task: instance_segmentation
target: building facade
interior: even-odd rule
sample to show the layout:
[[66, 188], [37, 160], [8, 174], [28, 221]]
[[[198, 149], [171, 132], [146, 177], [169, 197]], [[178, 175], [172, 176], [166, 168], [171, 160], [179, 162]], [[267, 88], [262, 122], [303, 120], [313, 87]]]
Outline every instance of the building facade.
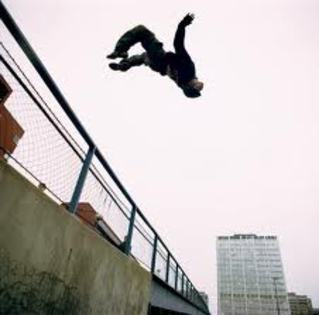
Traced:
[[290, 311], [281, 256], [278, 241], [276, 236], [259, 236], [252, 234], [238, 234], [231, 236], [219, 236], [217, 239], [217, 265], [218, 287], [218, 315], [291, 315]]
[[291, 313], [291, 315], [312, 315], [313, 313], [312, 303], [310, 298], [305, 295], [298, 295], [295, 293], [288, 293], [288, 297]]

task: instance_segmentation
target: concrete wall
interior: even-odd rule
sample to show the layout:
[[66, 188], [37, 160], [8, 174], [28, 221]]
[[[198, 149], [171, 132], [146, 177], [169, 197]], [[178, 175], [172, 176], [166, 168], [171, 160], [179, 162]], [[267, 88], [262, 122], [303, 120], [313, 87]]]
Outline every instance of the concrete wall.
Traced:
[[53, 315], [86, 314], [134, 315], [146, 314], [150, 296], [151, 277], [148, 272], [85, 226], [75, 217], [65, 211], [3, 161], [0, 161], [0, 314], [48, 314]]

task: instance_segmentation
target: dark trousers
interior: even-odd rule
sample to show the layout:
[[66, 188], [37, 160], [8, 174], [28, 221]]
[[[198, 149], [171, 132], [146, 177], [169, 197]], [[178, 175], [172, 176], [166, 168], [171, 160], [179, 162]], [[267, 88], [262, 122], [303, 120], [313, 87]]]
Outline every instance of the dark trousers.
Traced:
[[149, 66], [155, 71], [165, 74], [167, 65], [166, 58], [166, 53], [163, 48], [163, 44], [156, 38], [154, 34], [143, 25], [139, 25], [128, 31], [120, 37], [115, 47], [115, 51], [120, 53], [127, 52], [134, 44], [140, 43], [145, 50], [145, 53], [139, 55], [135, 55], [121, 61], [120, 64], [125, 65], [126, 70], [133, 66], [138, 66], [144, 64]]

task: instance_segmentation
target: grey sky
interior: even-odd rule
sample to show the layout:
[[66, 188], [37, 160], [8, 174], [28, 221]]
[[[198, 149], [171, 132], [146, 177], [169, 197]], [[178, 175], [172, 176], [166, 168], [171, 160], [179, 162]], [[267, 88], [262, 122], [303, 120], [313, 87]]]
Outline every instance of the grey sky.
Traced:
[[[315, 305], [319, 307], [319, 250], [318, 246], [319, 168], [319, 0], [262, 0], [136, 1], [31, 0], [25, 1], [11, 0], [4, 2], [77, 113], [114, 169], [146, 215], [161, 234], [197, 287], [206, 291], [216, 306], [216, 281], [215, 240], [217, 235], [238, 233], [278, 234], [289, 291], [310, 295]], [[188, 11], [196, 13], [196, 19], [187, 31], [186, 44], [196, 64], [198, 77], [206, 83], [201, 99], [186, 99], [173, 82], [143, 67], [124, 74], [112, 72], [108, 69], [105, 55], [111, 51], [117, 38], [129, 28], [137, 24], [144, 24], [156, 33], [167, 49], [172, 49], [172, 41], [177, 23]]]

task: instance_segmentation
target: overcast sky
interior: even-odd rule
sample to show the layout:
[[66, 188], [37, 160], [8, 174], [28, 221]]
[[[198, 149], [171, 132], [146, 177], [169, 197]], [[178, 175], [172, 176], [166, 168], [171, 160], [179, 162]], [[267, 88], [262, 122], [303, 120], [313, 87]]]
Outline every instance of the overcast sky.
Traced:
[[[198, 289], [208, 292], [211, 300], [216, 306], [216, 265], [215, 242], [216, 236], [237, 233], [273, 234], [279, 236], [288, 290], [311, 296], [315, 306], [319, 307], [319, 225], [319, 0], [180, 0], [176, 1], [122, 0], [27, 0], [5, 0], [4, 2], [72, 106], [127, 189], [166, 242]], [[205, 82], [205, 88], [200, 99], [187, 99], [171, 80], [143, 67], [124, 73], [113, 72], [108, 69], [105, 55], [111, 52], [118, 37], [129, 28], [138, 24], [144, 24], [154, 31], [168, 50], [172, 49], [172, 41], [177, 23], [188, 11], [196, 13], [196, 19], [187, 31], [186, 45], [196, 64], [198, 77]]]

